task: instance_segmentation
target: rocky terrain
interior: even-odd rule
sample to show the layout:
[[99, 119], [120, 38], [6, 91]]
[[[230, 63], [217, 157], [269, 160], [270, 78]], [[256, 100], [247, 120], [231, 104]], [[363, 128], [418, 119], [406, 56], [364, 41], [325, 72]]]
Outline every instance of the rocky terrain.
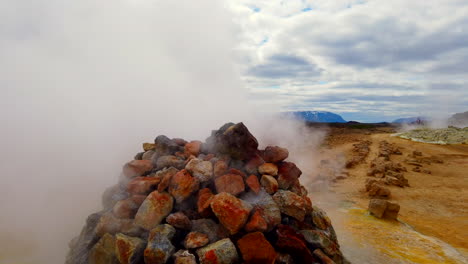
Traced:
[[315, 204], [325, 208], [333, 221], [342, 247], [343, 254], [353, 263], [466, 263], [468, 250], [467, 240], [468, 204], [466, 173], [468, 169], [468, 146], [462, 144], [448, 145], [427, 144], [392, 136], [395, 130], [393, 126], [361, 128], [345, 127], [330, 127], [326, 141], [321, 150], [322, 160], [316, 175], [314, 184], [324, 181], [324, 175], [328, 175], [328, 185], [321, 184], [321, 194], [314, 193]]
[[441, 144], [468, 144], [468, 127], [462, 128], [455, 127], [451, 126], [451, 127], [440, 129], [420, 128], [397, 134], [399, 137], [416, 141], [428, 143]]
[[287, 149], [271, 145], [260, 151], [256, 139], [242, 123], [235, 124], [229, 123], [214, 131], [205, 142], [195, 141], [188, 142], [182, 139], [170, 139], [165, 136], [158, 136], [153, 143], [143, 143], [143, 152], [137, 154], [133, 160], [125, 164], [119, 182], [105, 191], [103, 195], [103, 210], [89, 216], [80, 234], [70, 242], [70, 249], [66, 264], [141, 263], [151, 264], [162, 263], [201, 263], [205, 264], [252, 263], [347, 263], [340, 250], [336, 234], [330, 220], [322, 209], [312, 205], [306, 189], [298, 182], [302, 172], [294, 163], [287, 161], [289, 154]]

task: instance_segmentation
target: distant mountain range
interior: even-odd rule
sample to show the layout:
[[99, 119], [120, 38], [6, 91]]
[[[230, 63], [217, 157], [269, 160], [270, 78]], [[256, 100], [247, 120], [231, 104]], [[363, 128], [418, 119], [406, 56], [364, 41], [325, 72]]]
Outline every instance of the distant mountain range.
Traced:
[[292, 112], [286, 112], [282, 113], [283, 115], [292, 117], [309, 122], [335, 123], [346, 123], [346, 121], [339, 115], [331, 112], [321, 111], [296, 111]]
[[464, 127], [468, 126], [468, 110], [467, 112], [461, 113], [457, 113], [451, 116], [448, 121], [449, 125], [457, 126], [460, 127]]
[[400, 118], [393, 121], [392, 123], [409, 124], [419, 123], [422, 122], [427, 122], [431, 120], [427, 117], [409, 117], [407, 118]]

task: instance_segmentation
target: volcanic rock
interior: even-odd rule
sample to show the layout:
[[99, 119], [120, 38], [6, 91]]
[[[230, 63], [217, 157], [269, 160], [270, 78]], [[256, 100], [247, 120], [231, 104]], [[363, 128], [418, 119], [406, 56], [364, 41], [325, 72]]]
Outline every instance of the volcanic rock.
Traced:
[[127, 192], [131, 194], [141, 194], [145, 195], [150, 193], [151, 192], [156, 189], [157, 185], [159, 184], [161, 180], [160, 178], [150, 177], [134, 177], [127, 185]]
[[141, 160], [147, 160], [151, 161], [155, 152], [152, 150], [151, 150], [144, 152], [142, 155]]
[[210, 219], [199, 219], [197, 220], [192, 220], [192, 231], [203, 233], [207, 235], [211, 243], [215, 242], [223, 238], [225, 238], [229, 236], [229, 232], [220, 225], [219, 225], [212, 220]]
[[258, 194], [260, 190], [261, 187], [257, 176], [255, 175], [251, 175], [246, 179], [246, 183], [248, 187], [249, 185], [250, 190]]
[[161, 135], [155, 138], [155, 147], [154, 149], [155, 153], [154, 157], [153, 162], [157, 161], [158, 158], [165, 155], [172, 155], [176, 152], [181, 150], [181, 147], [174, 141], [163, 135]]
[[229, 264], [236, 263], [239, 259], [235, 245], [232, 242], [229, 238], [225, 238], [216, 242], [199, 249], [196, 252], [199, 258], [201, 264]]
[[158, 186], [157, 190], [161, 193], [165, 191], [169, 187], [172, 177], [179, 172], [179, 170], [173, 167], [169, 167], [171, 168], [166, 168], [157, 172], [154, 177], [156, 178], [160, 178], [162, 180], [161, 181]]
[[246, 264], [267, 263], [271, 264], [275, 262], [276, 257], [276, 253], [274, 249], [270, 243], [266, 239], [264, 235], [260, 232], [254, 232], [246, 235], [237, 241], [237, 244], [241, 253], [243, 259]]
[[170, 214], [170, 215], [166, 217], [166, 222], [170, 225], [176, 228], [186, 230], [190, 230], [192, 225], [190, 219], [182, 212], [175, 212], [177, 213]]
[[118, 201], [113, 208], [113, 214], [118, 218], [134, 218], [135, 215], [138, 209], [143, 202], [146, 198], [146, 196], [142, 195], [136, 195], [124, 200]]
[[150, 151], [155, 149], [155, 144], [149, 143], [143, 143], [142, 146], [143, 144], [143, 149], [146, 153], [146, 151]]
[[133, 160], [124, 165], [123, 170], [123, 174], [128, 178], [132, 178], [137, 176], [141, 176], [150, 171], [153, 169], [153, 165], [152, 165], [151, 161], [145, 160]]
[[385, 200], [379, 199], [371, 199], [369, 203], [369, 207], [368, 209], [371, 214], [379, 218], [396, 219], [397, 219], [398, 214], [400, 207], [398, 204], [390, 202]]
[[201, 182], [205, 182], [211, 180], [213, 176], [213, 166], [211, 162], [209, 161], [204, 161], [196, 158], [189, 161], [185, 168], [195, 177]]
[[181, 203], [199, 189], [199, 182], [198, 178], [192, 176], [186, 169], [180, 171], [172, 177], [169, 186], [169, 193], [173, 196], [177, 203]]
[[250, 174], [257, 174], [258, 172], [258, 167], [265, 163], [265, 162], [260, 155], [256, 154], [246, 163], [245, 167], [244, 167], [246, 172]]
[[188, 249], [192, 249], [197, 248], [204, 246], [209, 243], [209, 238], [206, 234], [198, 232], [192, 232], [188, 233], [184, 241], [184, 247]]
[[303, 221], [306, 214], [306, 203], [304, 199], [300, 196], [292, 192], [283, 190], [280, 190], [273, 195], [273, 199], [280, 208], [281, 213], [291, 216], [300, 221]]
[[254, 156], [257, 151], [258, 143], [256, 139], [249, 131], [246, 126], [242, 123], [235, 124], [229, 123], [223, 126], [218, 130], [213, 133], [213, 135], [206, 140], [209, 147], [212, 153], [220, 152], [219, 153], [227, 154], [235, 159], [241, 160], [245, 160]]
[[269, 146], [267, 147], [266, 147], [263, 153], [263, 158], [266, 162], [275, 163], [285, 160], [289, 155], [289, 153], [287, 149], [276, 146]]
[[242, 200], [237, 198], [229, 193], [222, 192], [214, 196], [211, 202], [211, 207], [214, 213], [222, 225], [229, 231], [231, 235], [236, 234], [246, 223], [248, 219], [251, 208], [247, 203]]
[[110, 187], [105, 190], [102, 196], [102, 204], [104, 209], [108, 209], [113, 207], [118, 201], [128, 198], [129, 194], [121, 188], [120, 184], [117, 184]]
[[116, 248], [116, 252], [117, 258], [121, 264], [136, 264], [141, 262], [141, 258], [146, 244], [145, 241], [140, 238], [127, 236], [120, 233], [116, 235], [116, 242], [115, 240]]
[[184, 149], [187, 154], [197, 156], [200, 154], [200, 150], [202, 142], [200, 141], [192, 141], [186, 144], [185, 145]]
[[279, 207], [272, 197], [262, 190], [258, 194], [252, 193], [248, 193], [240, 197], [242, 200], [247, 201], [259, 212], [263, 219], [267, 222], [268, 226], [267, 231], [271, 231], [274, 227], [281, 223], [281, 212]]
[[109, 234], [105, 234], [94, 246], [91, 250], [89, 254], [89, 259], [88, 257], [89, 264], [117, 264], [119, 263], [115, 254], [116, 250], [115, 241], [115, 237]]
[[96, 226], [95, 230], [97, 236], [101, 237], [107, 233], [111, 234], [122, 233], [128, 235], [135, 236], [139, 235], [141, 232], [140, 226], [139, 228], [132, 219], [122, 219], [116, 218], [113, 214], [109, 212], [110, 213], [103, 214], [100, 218]]
[[199, 214], [204, 217], [208, 217], [212, 213], [210, 205], [211, 201], [214, 196], [212, 192], [209, 188], [206, 188], [199, 190], [198, 195], [197, 205], [197, 209]]
[[278, 184], [277, 180], [273, 177], [269, 175], [263, 175], [260, 181], [260, 182], [262, 186], [268, 194], [274, 194], [277, 190], [278, 192]]
[[172, 245], [171, 240], [174, 236], [176, 231], [171, 225], [163, 224], [165, 225], [160, 225], [151, 230], [150, 234], [149, 234], [147, 247], [144, 251], [144, 258], [145, 264], [162, 264], [166, 263], [175, 251], [175, 247]]
[[296, 231], [290, 227], [285, 225], [279, 225], [276, 231], [278, 238], [276, 243], [276, 247], [281, 250], [289, 253], [294, 257], [295, 262], [300, 263], [316, 263], [315, 259], [309, 249], [303, 236], [303, 235], [296, 233]]
[[156, 169], [159, 170], [165, 168], [173, 167], [177, 169], [183, 169], [185, 165], [185, 161], [182, 159], [173, 155], [166, 155], [158, 158], [156, 164]]
[[302, 173], [302, 172], [294, 163], [288, 162], [281, 162], [278, 166], [278, 180], [279, 188], [282, 189], [286, 190], [296, 185], [300, 185], [298, 179]]
[[268, 224], [261, 214], [261, 210], [259, 209], [257, 209], [251, 216], [244, 228], [247, 232], [253, 232], [257, 231], [264, 232], [268, 229]]
[[265, 174], [273, 176], [277, 176], [278, 172], [278, 168], [275, 164], [271, 163], [264, 163], [258, 167], [258, 172], [261, 174]]
[[161, 221], [171, 212], [173, 208], [173, 204], [174, 200], [172, 196], [165, 192], [161, 193], [154, 191], [147, 197], [140, 207], [135, 217], [135, 223], [139, 226], [147, 230], [150, 230], [160, 224]]
[[197, 264], [195, 255], [191, 254], [188, 250], [180, 250], [173, 255], [174, 259], [174, 264]]
[[245, 187], [243, 177], [239, 175], [235, 174], [228, 174], [215, 178], [215, 185], [217, 193], [220, 193], [225, 192], [231, 194], [235, 196], [239, 194], [245, 190]]

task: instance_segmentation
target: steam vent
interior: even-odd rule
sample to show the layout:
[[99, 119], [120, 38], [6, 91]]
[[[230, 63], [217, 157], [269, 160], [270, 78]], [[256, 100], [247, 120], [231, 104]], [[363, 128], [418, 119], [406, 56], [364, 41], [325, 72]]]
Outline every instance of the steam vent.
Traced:
[[341, 254], [335, 232], [325, 212], [312, 205], [306, 190], [299, 182], [302, 171], [293, 163], [288, 161], [288, 149], [270, 145], [263, 150], [258, 150], [258, 142], [243, 123], [228, 123], [212, 133], [205, 143], [158, 136], [153, 143], [143, 143], [143, 152], [137, 154], [133, 160], [124, 165], [119, 183], [107, 189], [102, 198], [103, 210], [89, 216], [80, 235], [70, 242], [70, 250], [66, 260], [67, 264], [143, 263], [150, 264], [173, 263], [179, 264], [280, 263], [288, 264], [293, 263], [348, 263]]

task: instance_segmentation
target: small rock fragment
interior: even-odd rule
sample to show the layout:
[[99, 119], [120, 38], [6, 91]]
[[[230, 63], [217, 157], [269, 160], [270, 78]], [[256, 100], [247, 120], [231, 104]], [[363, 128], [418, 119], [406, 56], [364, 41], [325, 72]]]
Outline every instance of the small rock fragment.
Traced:
[[145, 160], [134, 160], [125, 164], [123, 168], [123, 173], [127, 178], [131, 178], [144, 175], [145, 173], [151, 171], [153, 168], [151, 161]]
[[258, 167], [258, 172], [261, 174], [265, 174], [273, 176], [277, 176], [278, 172], [278, 168], [275, 164], [271, 163], [264, 163]]
[[282, 213], [286, 214], [300, 221], [303, 221], [306, 214], [306, 203], [304, 199], [300, 196], [290, 191], [280, 190], [273, 195], [273, 199], [280, 209]]
[[165, 224], [163, 225], [159, 225], [153, 229], [151, 231], [148, 237], [148, 243], [146, 248], [144, 251], [144, 260], [145, 264], [163, 264], [167, 262], [174, 252], [176, 248], [172, 245], [171, 241], [175, 234], [175, 229], [169, 225]]
[[150, 193], [151, 192], [156, 189], [156, 186], [160, 183], [161, 179], [153, 177], [136, 177], [131, 180], [131, 181], [127, 183], [127, 192], [131, 194], [141, 194], [145, 195]]
[[185, 161], [182, 159], [173, 155], [166, 155], [158, 158], [156, 164], [156, 169], [159, 170], [165, 168], [173, 167], [177, 169], [183, 169], [185, 165]]
[[145, 241], [140, 238], [127, 236], [120, 233], [116, 235], [116, 254], [118, 259], [121, 264], [134, 264], [139, 263], [142, 257], [145, 246]]
[[192, 141], [188, 143], [187, 143], [184, 148], [186, 153], [190, 154], [191, 155], [198, 156], [200, 154], [200, 150], [202, 142], [200, 141]]
[[186, 237], [184, 241], [184, 247], [188, 249], [192, 249], [197, 248], [204, 246], [209, 243], [209, 240], [208, 235], [198, 232], [190, 232]]
[[246, 235], [237, 241], [237, 245], [246, 264], [267, 263], [273, 264], [276, 258], [276, 253], [274, 249], [270, 243], [266, 239], [264, 235], [260, 232], [254, 232]]
[[239, 259], [235, 245], [232, 242], [229, 238], [225, 238], [216, 242], [199, 249], [196, 252], [199, 258], [201, 264], [228, 264], [237, 263], [238, 259]]
[[219, 193], [226, 192], [231, 194], [235, 196], [239, 194], [245, 190], [245, 187], [243, 177], [239, 175], [235, 174], [228, 174], [215, 178], [215, 183], [216, 191]]
[[211, 180], [213, 177], [213, 166], [211, 162], [209, 161], [205, 161], [195, 158], [188, 162], [185, 168], [195, 177], [202, 183]]
[[142, 195], [135, 195], [127, 199], [117, 202], [113, 208], [113, 214], [118, 218], [134, 218], [135, 215], [138, 209], [143, 202], [146, 198], [146, 196]]
[[211, 207], [214, 213], [219, 220], [222, 225], [228, 229], [231, 235], [236, 234], [246, 223], [248, 219], [251, 208], [247, 203], [243, 201], [228, 193], [223, 192], [218, 194], [214, 196], [211, 202]]
[[174, 264], [197, 264], [195, 255], [191, 254], [188, 250], [180, 250], [173, 255], [174, 259]]
[[185, 168], [174, 175], [171, 179], [169, 186], [169, 193], [173, 196], [177, 203], [181, 203], [182, 202], [189, 197], [198, 190], [200, 181], [195, 177], [193, 177]]
[[268, 228], [268, 224], [261, 214], [261, 210], [256, 210], [252, 215], [247, 223], [244, 228], [246, 232], [256, 232], [254, 231], [265, 232]]
[[170, 214], [170, 215], [166, 217], [166, 222], [172, 226], [176, 228], [186, 230], [190, 230], [191, 228], [191, 222], [189, 218], [182, 212], [175, 212], [177, 213]]
[[263, 154], [263, 158], [266, 162], [275, 163], [285, 160], [288, 157], [289, 153], [287, 149], [276, 146], [267, 146], [264, 151]]
[[269, 175], [263, 175], [260, 181], [261, 184], [267, 193], [271, 195], [272, 194], [274, 194], [277, 190], [278, 192], [278, 184], [277, 180], [273, 177]]
[[257, 176], [252, 174], [246, 179], [246, 183], [252, 191], [258, 194], [260, 190], [260, 184]]
[[160, 224], [161, 221], [172, 211], [174, 199], [167, 193], [160, 193], [157, 191], [155, 191], [148, 195], [148, 196], [139, 208], [135, 217], [135, 224], [147, 230], [150, 230]]
[[114, 236], [106, 233], [93, 247], [90, 252], [88, 258], [89, 264], [119, 264], [115, 253], [116, 251], [115, 240]]
[[214, 195], [209, 188], [204, 188], [200, 190], [199, 189], [198, 195], [197, 206], [198, 212], [201, 216], [206, 217], [210, 216], [212, 212], [211, 209], [210, 205], [211, 201], [214, 196]]

